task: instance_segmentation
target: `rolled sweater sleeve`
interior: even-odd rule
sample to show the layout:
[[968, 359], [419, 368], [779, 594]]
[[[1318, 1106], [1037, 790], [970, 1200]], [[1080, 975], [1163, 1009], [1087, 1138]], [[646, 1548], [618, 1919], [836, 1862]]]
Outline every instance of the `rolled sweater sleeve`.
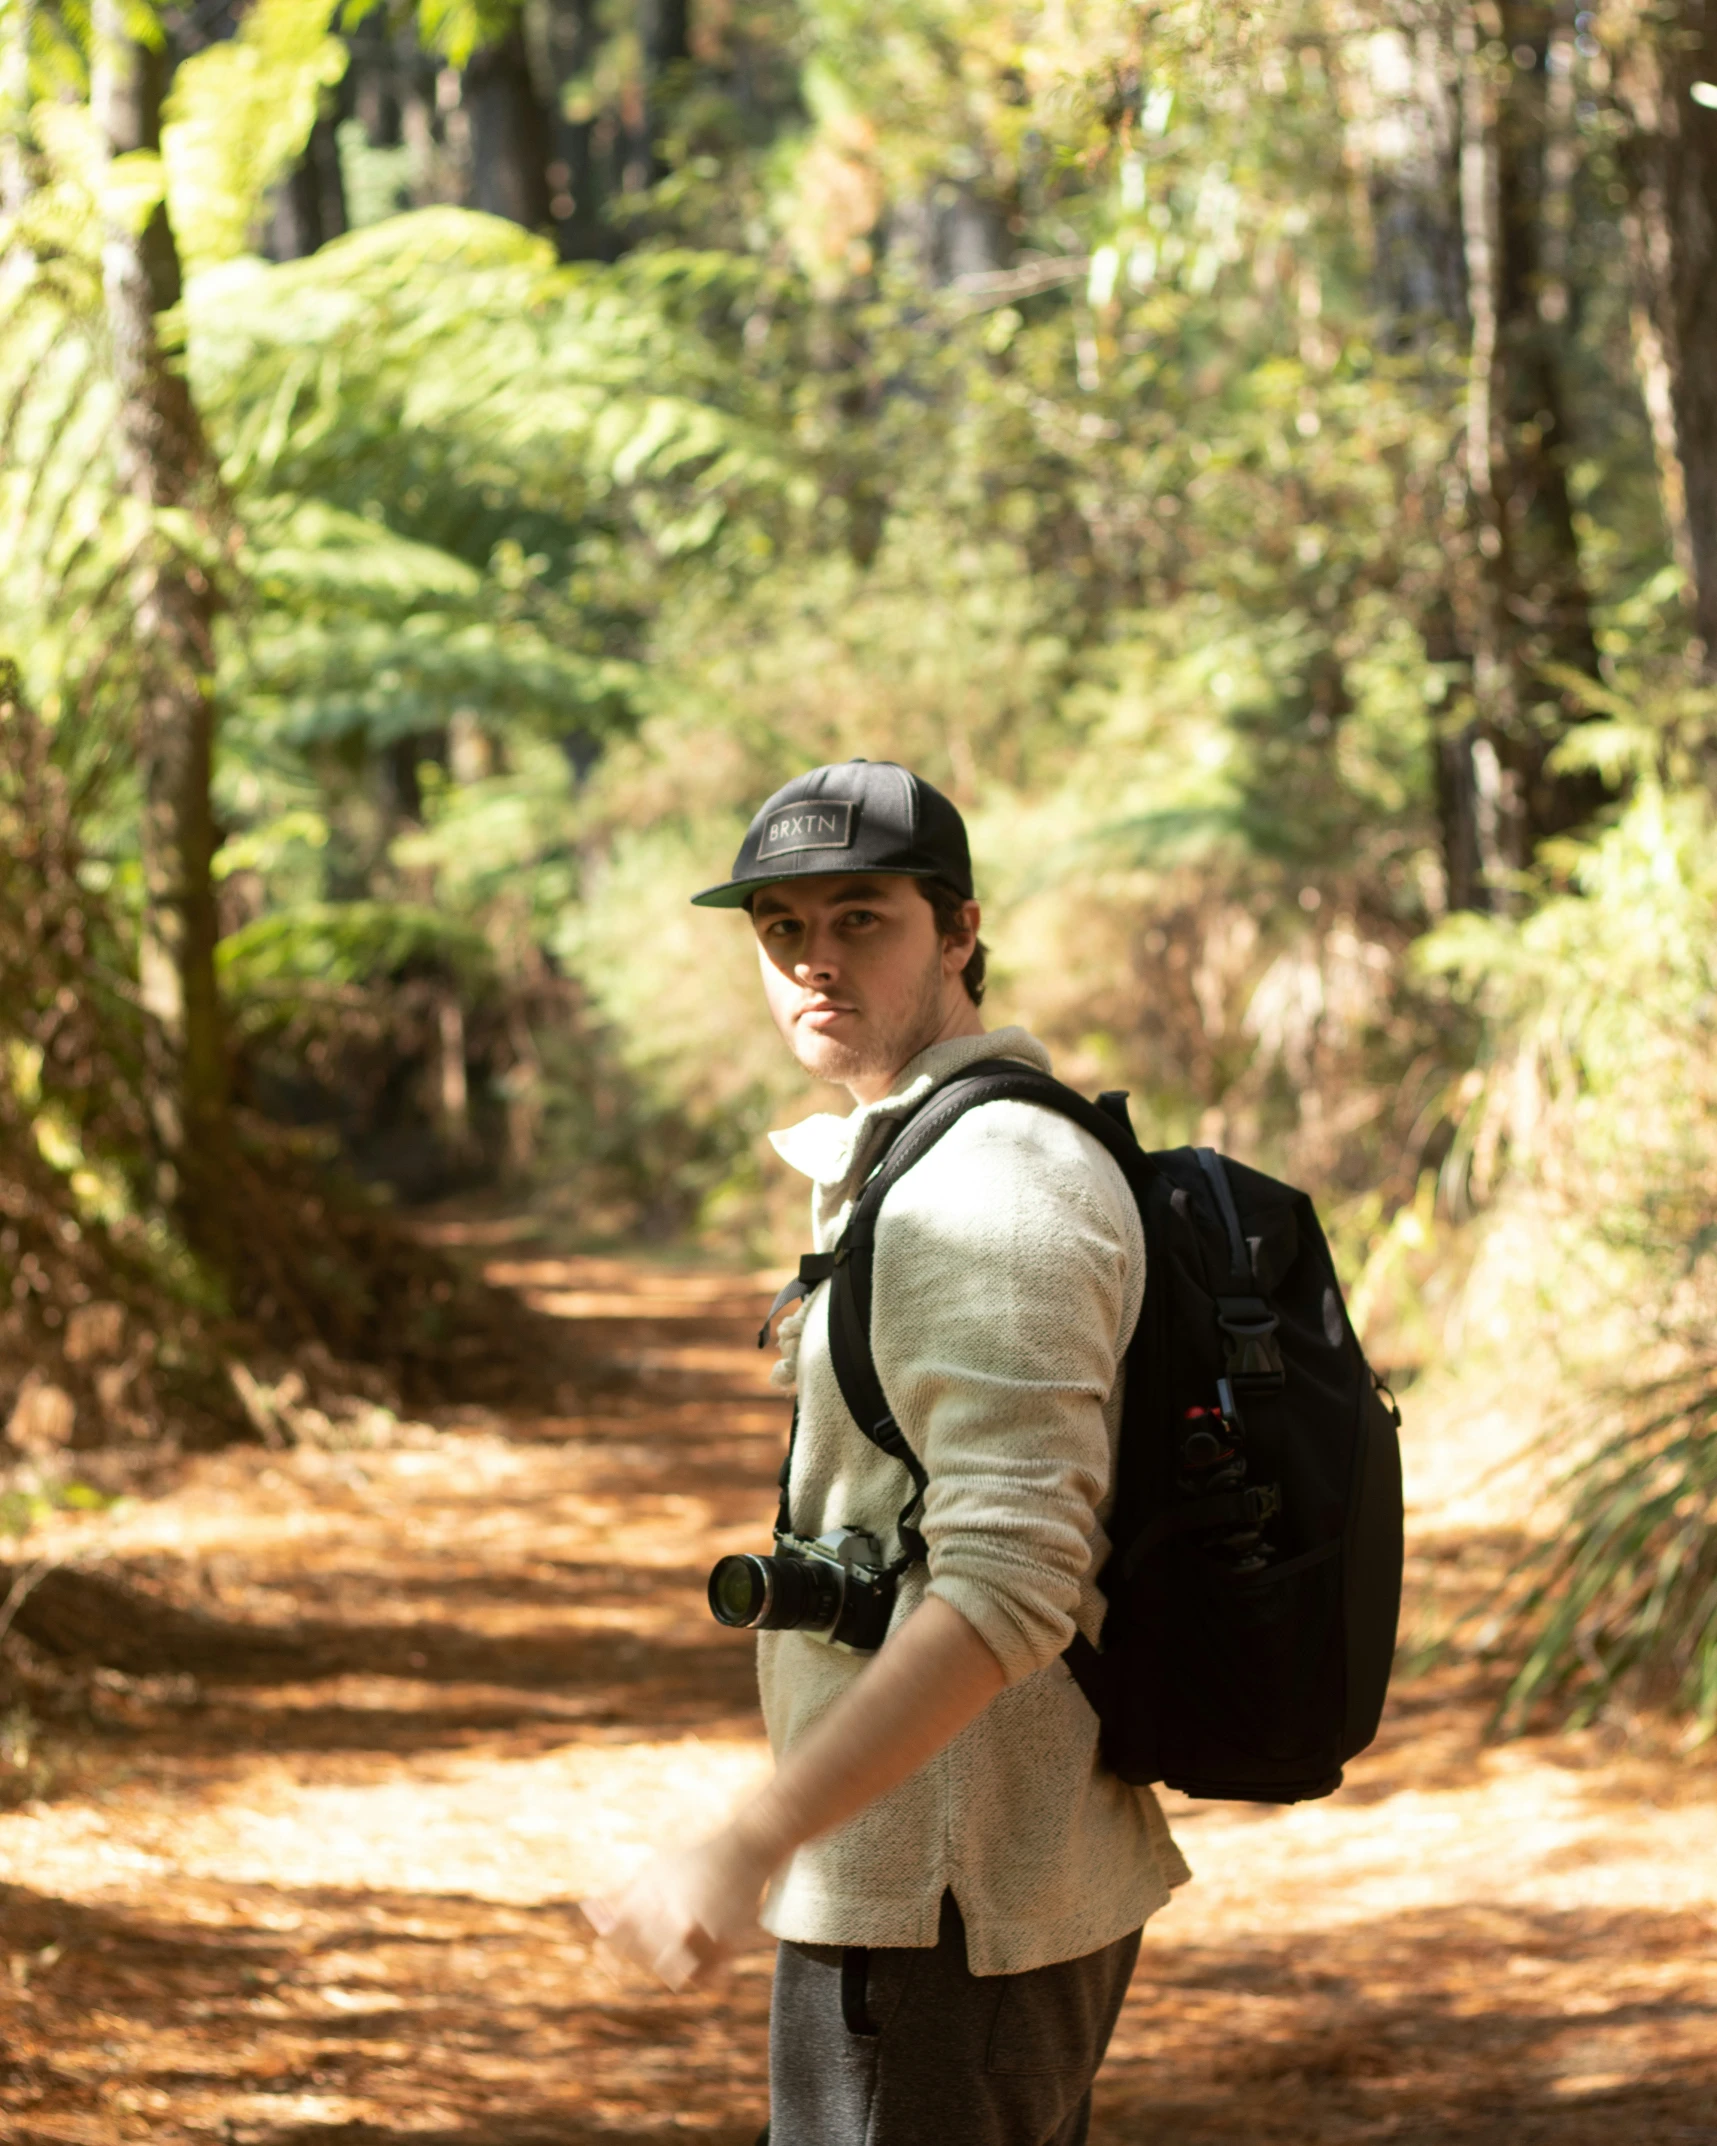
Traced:
[[960, 1611], [989, 1645], [1011, 1684], [1038, 1670], [1067, 1646], [1110, 1485], [1113, 1458], [1105, 1410], [1142, 1292], [1143, 1243], [1135, 1208], [1119, 1168], [1098, 1142], [1062, 1117], [1031, 1104], [1009, 1100], [971, 1112], [890, 1192], [877, 1233], [872, 1321], [878, 1371], [902, 1428], [927, 1468], [929, 1485], [921, 1528], [928, 1550], [929, 1590]]

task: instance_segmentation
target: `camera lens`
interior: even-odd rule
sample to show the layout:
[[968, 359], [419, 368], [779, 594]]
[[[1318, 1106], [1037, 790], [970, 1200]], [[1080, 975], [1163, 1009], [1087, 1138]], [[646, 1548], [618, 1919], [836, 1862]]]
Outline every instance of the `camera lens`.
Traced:
[[714, 1618], [726, 1626], [740, 1628], [756, 1626], [770, 1608], [773, 1589], [771, 1584], [772, 1570], [778, 1561], [750, 1555], [730, 1555], [719, 1560], [712, 1570], [708, 1585], [708, 1600]]
[[708, 1585], [709, 1604], [714, 1617], [725, 1626], [745, 1628], [826, 1630], [833, 1627], [840, 1613], [843, 1589], [840, 1569], [821, 1557], [733, 1555], [721, 1559], [713, 1568]]
[[767, 1561], [773, 1568], [773, 1598], [757, 1621], [763, 1629], [803, 1629], [820, 1632], [833, 1627], [840, 1613], [843, 1589], [841, 1570], [821, 1557], [777, 1557]]

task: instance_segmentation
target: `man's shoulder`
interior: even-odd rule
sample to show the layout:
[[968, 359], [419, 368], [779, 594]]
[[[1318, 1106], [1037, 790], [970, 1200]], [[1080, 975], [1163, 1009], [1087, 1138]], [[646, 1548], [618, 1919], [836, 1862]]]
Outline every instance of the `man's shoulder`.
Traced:
[[1121, 1168], [1099, 1139], [1048, 1104], [1005, 1097], [967, 1109], [918, 1163], [905, 1173], [884, 1204], [883, 1215], [897, 1201], [914, 1205], [927, 1199], [967, 1206], [1000, 1203], [1096, 1206], [1107, 1216], [1137, 1216], [1136, 1204]]

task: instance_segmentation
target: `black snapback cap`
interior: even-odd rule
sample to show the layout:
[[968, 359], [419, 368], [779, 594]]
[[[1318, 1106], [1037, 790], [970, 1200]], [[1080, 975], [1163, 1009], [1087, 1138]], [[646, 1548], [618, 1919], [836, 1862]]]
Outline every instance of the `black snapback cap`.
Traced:
[[927, 782], [896, 763], [855, 760], [816, 768], [780, 788], [751, 821], [728, 880], [691, 898], [700, 906], [739, 907], [760, 888], [801, 876], [868, 873], [941, 879], [967, 899], [973, 898], [969, 845], [963, 820], [952, 802]]

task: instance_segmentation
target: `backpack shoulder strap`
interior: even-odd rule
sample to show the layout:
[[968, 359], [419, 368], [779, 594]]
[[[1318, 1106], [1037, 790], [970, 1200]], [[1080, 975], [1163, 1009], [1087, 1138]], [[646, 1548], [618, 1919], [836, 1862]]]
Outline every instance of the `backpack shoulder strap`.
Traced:
[[970, 1110], [997, 1100], [1023, 1100], [1053, 1109], [1096, 1137], [1116, 1158], [1135, 1193], [1140, 1195], [1153, 1166], [1133, 1138], [1122, 1095], [1111, 1094], [1095, 1105], [1050, 1076], [1015, 1060], [979, 1060], [938, 1088], [898, 1130], [881, 1163], [864, 1186], [830, 1264], [829, 1338], [832, 1365], [845, 1403], [867, 1439], [906, 1467], [914, 1489], [898, 1525], [904, 1564], [925, 1556], [923, 1541], [912, 1523], [921, 1507], [929, 1479], [892, 1413], [876, 1370], [870, 1337], [875, 1237], [882, 1204], [891, 1188]]

